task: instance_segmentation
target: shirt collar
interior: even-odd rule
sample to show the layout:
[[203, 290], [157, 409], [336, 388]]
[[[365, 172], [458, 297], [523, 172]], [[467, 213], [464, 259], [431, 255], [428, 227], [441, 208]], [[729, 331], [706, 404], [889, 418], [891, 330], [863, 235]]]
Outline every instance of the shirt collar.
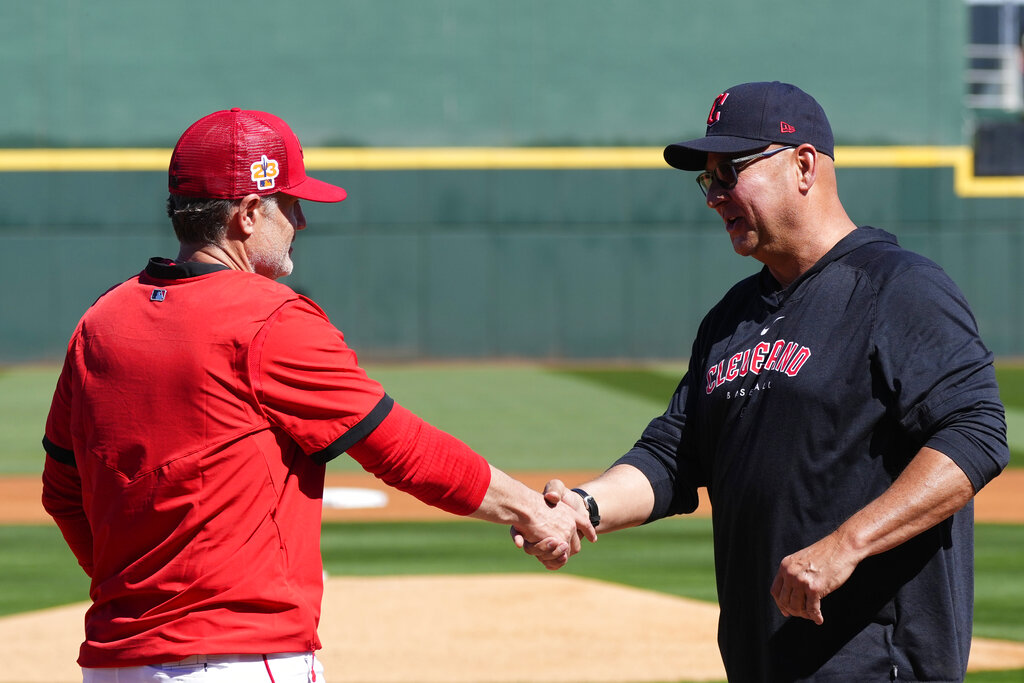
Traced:
[[145, 270], [147, 275], [157, 279], [168, 280], [185, 279], [210, 274], [222, 270], [230, 270], [226, 265], [216, 264], [196, 262], [184, 262], [178, 263], [170, 259], [154, 257], [149, 260]]

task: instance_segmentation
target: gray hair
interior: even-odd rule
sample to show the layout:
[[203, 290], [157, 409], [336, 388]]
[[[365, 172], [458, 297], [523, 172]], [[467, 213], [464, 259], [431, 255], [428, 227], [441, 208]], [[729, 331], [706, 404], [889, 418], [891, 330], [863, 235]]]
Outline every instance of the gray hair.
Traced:
[[[167, 201], [167, 214], [171, 221], [176, 236], [181, 244], [211, 245], [220, 243], [224, 236], [227, 222], [233, 208], [239, 205], [241, 199], [217, 199], [190, 197], [169, 194]], [[275, 195], [260, 197], [262, 206], [276, 205], [277, 199]]]

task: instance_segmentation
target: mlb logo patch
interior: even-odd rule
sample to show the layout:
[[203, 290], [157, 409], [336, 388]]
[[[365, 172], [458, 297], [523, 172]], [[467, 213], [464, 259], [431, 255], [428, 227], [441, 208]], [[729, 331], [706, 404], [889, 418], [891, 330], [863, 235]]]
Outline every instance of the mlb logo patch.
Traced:
[[261, 190], [270, 189], [275, 187], [275, 178], [280, 174], [278, 163], [275, 159], [270, 159], [264, 154], [259, 161], [252, 163], [250, 167], [252, 181], [257, 184], [257, 189]]
[[165, 300], [167, 292], [165, 289], [152, 289], [150, 300], [156, 302], [161, 302]]

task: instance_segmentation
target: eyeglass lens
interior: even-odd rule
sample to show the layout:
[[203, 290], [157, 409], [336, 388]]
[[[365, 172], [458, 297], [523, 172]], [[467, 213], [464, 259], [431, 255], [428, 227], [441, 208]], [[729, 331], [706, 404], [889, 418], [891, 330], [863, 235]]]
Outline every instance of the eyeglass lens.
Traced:
[[729, 162], [724, 162], [717, 165], [712, 172], [704, 172], [698, 175], [697, 181], [705, 197], [710, 189], [713, 177], [724, 189], [732, 189], [738, 181], [738, 175], [736, 167]]
[[739, 171], [747, 165], [759, 159], [766, 158], [788, 149], [793, 149], [793, 144], [782, 147], [719, 163], [711, 172], [706, 171], [698, 175], [697, 182], [705, 197], [710, 189], [713, 177], [725, 189], [732, 189], [737, 184]]

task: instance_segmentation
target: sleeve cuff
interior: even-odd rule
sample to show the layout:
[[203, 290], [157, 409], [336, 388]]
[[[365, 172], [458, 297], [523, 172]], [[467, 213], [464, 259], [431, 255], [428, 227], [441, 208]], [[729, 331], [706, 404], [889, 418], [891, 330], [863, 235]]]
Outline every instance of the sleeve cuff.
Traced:
[[394, 401], [389, 395], [385, 394], [371, 411], [360, 421], [327, 447], [311, 455], [312, 459], [319, 464], [324, 464], [344, 453], [352, 446], [373, 432], [390, 413], [394, 405]]
[[675, 484], [674, 480], [654, 457], [642, 448], [635, 447], [618, 459], [613, 465], [626, 464], [633, 466], [646, 476], [650, 482], [655, 498], [653, 509], [645, 524], [672, 515], [690, 513], [697, 509], [699, 500], [696, 488], [692, 487], [680, 490]]
[[69, 466], [76, 467], [76, 461], [74, 453], [72, 450], [61, 447], [50, 441], [48, 437], [44, 436], [42, 443], [44, 449], [47, 454], [58, 462]]

